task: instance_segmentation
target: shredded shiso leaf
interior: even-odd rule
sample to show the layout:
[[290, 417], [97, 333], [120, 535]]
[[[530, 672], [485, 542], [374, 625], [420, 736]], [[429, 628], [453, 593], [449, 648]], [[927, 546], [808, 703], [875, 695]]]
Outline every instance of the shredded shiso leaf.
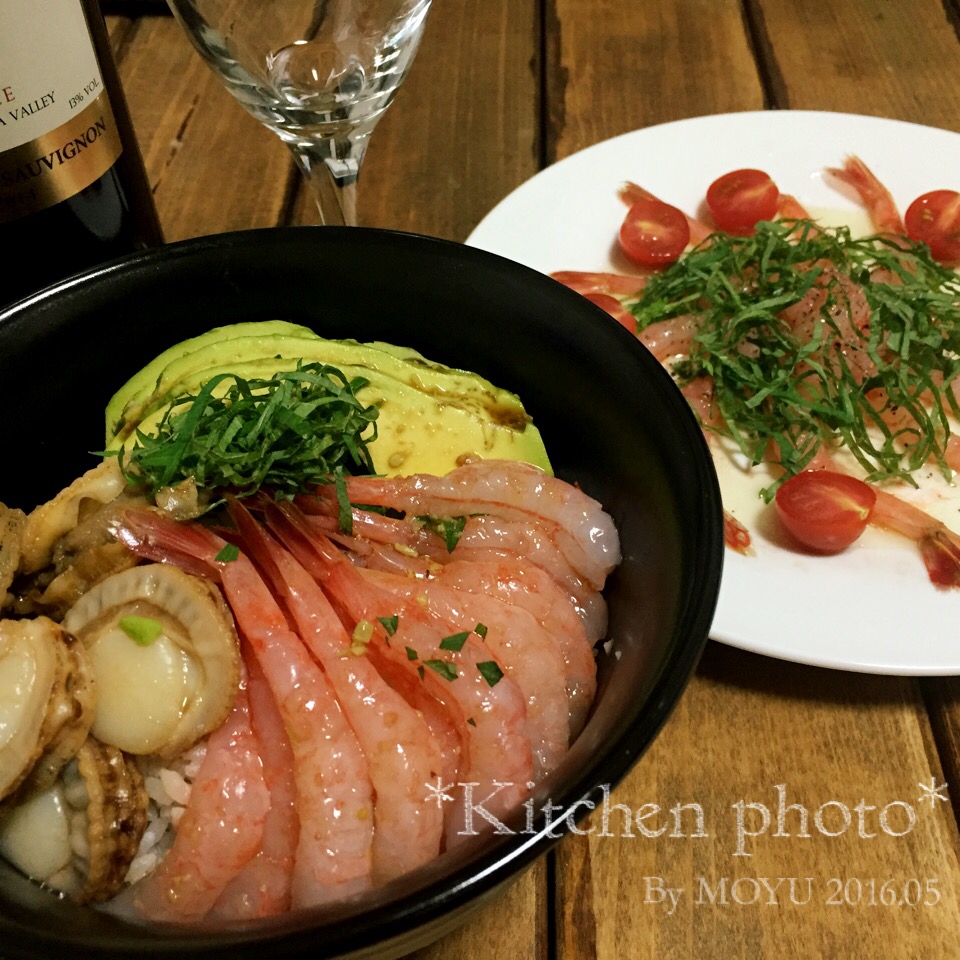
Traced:
[[[363, 405], [355, 396], [369, 382], [360, 376], [349, 381], [338, 369], [322, 363], [302, 363], [293, 371], [281, 371], [269, 379], [246, 379], [230, 373], [213, 377], [195, 394], [185, 394], [170, 403], [153, 435], [138, 430], [131, 448], [107, 452], [118, 457], [122, 471], [129, 481], [146, 486], [151, 494], [191, 477], [201, 490], [228, 491], [235, 497], [249, 496], [266, 486], [279, 498], [307, 491], [322, 483], [336, 482], [341, 506], [349, 518], [343, 476], [375, 473], [368, 446], [376, 437], [377, 407]], [[223, 395], [216, 395], [223, 382], [230, 384]]]
[[[710, 378], [721, 425], [705, 425], [732, 439], [753, 465], [769, 460], [782, 465], [784, 476], [763, 493], [770, 500], [779, 482], [804, 470], [824, 444], [845, 447], [859, 462], [869, 482], [900, 479], [917, 486], [912, 473], [932, 460], [948, 479], [953, 475], [944, 458], [952, 417], [960, 420], [960, 407], [951, 387], [960, 367], [960, 276], [933, 260], [926, 246], [882, 235], [855, 239], [847, 228], [824, 228], [805, 219], [759, 223], [755, 235], [746, 238], [717, 233], [665, 270], [651, 277], [632, 309], [641, 331], [652, 324], [687, 315], [696, 316], [697, 328], [689, 355], [671, 369], [681, 386], [702, 375]], [[804, 341], [779, 314], [817, 289], [826, 292], [814, 338]], [[858, 328], [845, 321], [850, 303], [850, 280], [862, 287], [869, 307], [869, 321]]]

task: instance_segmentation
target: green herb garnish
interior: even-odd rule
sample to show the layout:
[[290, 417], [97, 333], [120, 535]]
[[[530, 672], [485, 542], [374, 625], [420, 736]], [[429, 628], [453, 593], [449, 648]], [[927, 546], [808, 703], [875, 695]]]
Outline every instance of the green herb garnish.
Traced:
[[232, 562], [237, 560], [239, 556], [239, 548], [234, 544], [226, 544], [218, 553], [214, 559], [218, 562]]
[[154, 436], [137, 430], [135, 445], [128, 451], [114, 451], [128, 480], [146, 485], [151, 494], [190, 477], [203, 490], [228, 490], [238, 498], [252, 494], [264, 486], [272, 488], [277, 496], [290, 496], [332, 480], [336, 483], [342, 528], [352, 528], [344, 475], [375, 473], [368, 446], [376, 437], [377, 407], [363, 405], [355, 395], [369, 382], [360, 376], [351, 380], [333, 366], [315, 362], [298, 364], [297, 370], [279, 372], [270, 379], [248, 379], [225, 373], [212, 378], [196, 393], [177, 397], [164, 412]]
[[479, 671], [490, 687], [494, 686], [503, 678], [503, 672], [499, 665], [494, 661], [484, 661], [476, 664]]
[[119, 618], [118, 625], [123, 632], [138, 645], [142, 647], [147, 647], [153, 644], [163, 633], [163, 627], [162, 623], [152, 618], [138, 615], [127, 615]]
[[435, 533], [443, 539], [448, 552], [453, 552], [462, 534], [468, 518], [467, 516], [448, 517], [420, 516], [416, 518], [429, 530]]
[[395, 615], [387, 617], [377, 617], [377, 619], [384, 629], [384, 630], [388, 637], [392, 637], [397, 631], [399, 619], [398, 615]]
[[408, 660], [413, 661], [419, 659], [418, 654], [413, 648], [407, 646], [405, 649]]
[[440, 641], [439, 645], [440, 649], [451, 651], [460, 651], [464, 645], [465, 641], [470, 635], [470, 630], [445, 637]]
[[[932, 459], [948, 479], [953, 475], [944, 457], [950, 432], [948, 415], [960, 419], [952, 384], [960, 369], [960, 277], [932, 259], [926, 246], [884, 237], [853, 239], [847, 228], [825, 229], [803, 220], [759, 223], [754, 237], [742, 238], [718, 234], [648, 281], [633, 309], [640, 330], [665, 320], [693, 314], [697, 327], [688, 359], [674, 365], [672, 373], [682, 385], [700, 376], [710, 377], [719, 422], [704, 425], [733, 440], [753, 465], [769, 459], [783, 466], [785, 479], [805, 469], [823, 444], [847, 447], [873, 482], [897, 478], [916, 485], [911, 473]], [[819, 299], [805, 330], [779, 317], [783, 310]], [[860, 312], [861, 320], [851, 324], [847, 318]], [[778, 483], [763, 492], [770, 500]]]
[[447, 661], [438, 659], [429, 659], [422, 662], [427, 667], [433, 670], [446, 680], [451, 681], [455, 680], [458, 676], [456, 668], [453, 664]]

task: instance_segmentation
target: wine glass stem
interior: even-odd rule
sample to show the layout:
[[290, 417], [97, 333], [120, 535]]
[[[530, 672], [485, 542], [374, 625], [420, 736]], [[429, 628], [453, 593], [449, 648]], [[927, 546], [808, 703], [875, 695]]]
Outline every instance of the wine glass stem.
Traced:
[[288, 143], [299, 167], [313, 190], [323, 225], [341, 226], [353, 226], [357, 224], [356, 207], [357, 182], [367, 143], [367, 137], [324, 138], [316, 141]]

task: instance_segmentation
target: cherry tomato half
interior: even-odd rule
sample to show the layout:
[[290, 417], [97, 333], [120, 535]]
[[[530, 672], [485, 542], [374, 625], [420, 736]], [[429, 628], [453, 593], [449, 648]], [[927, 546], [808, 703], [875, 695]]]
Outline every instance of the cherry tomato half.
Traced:
[[739, 169], [726, 174], [715, 180], [708, 189], [706, 196], [707, 205], [716, 224], [720, 229], [735, 235], [745, 236], [752, 234], [758, 221], [773, 219], [778, 209], [779, 190], [769, 175], [760, 170], [750, 169]]
[[799, 474], [786, 481], [777, 491], [775, 501], [778, 515], [783, 526], [795, 539], [808, 548], [825, 553], [836, 553], [846, 548], [861, 535], [869, 520], [876, 501], [876, 492], [870, 485], [854, 477], [826, 470], [811, 470]]
[[908, 236], [916, 241], [924, 242], [929, 246], [934, 259], [946, 265], [960, 264], [960, 193], [952, 190], [935, 190], [918, 197], [908, 208], [904, 217], [904, 223]]
[[607, 294], [599, 293], [590, 293], [583, 296], [604, 310], [633, 334], [637, 334], [637, 321], [633, 314], [624, 307], [618, 299]]
[[619, 237], [621, 247], [625, 255], [634, 263], [645, 267], [654, 268], [666, 266], [677, 260], [690, 241], [690, 230], [686, 217], [679, 209], [656, 199], [641, 198], [631, 205], [621, 227]]

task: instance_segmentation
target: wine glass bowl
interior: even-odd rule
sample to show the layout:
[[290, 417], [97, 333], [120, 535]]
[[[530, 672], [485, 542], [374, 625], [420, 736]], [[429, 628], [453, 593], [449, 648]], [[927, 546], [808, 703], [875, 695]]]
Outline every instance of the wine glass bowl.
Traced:
[[408, 73], [422, 36], [431, 0], [167, 0], [171, 10], [200, 54], [244, 108], [285, 142], [314, 191], [323, 224], [356, 225], [356, 184], [370, 135]]

